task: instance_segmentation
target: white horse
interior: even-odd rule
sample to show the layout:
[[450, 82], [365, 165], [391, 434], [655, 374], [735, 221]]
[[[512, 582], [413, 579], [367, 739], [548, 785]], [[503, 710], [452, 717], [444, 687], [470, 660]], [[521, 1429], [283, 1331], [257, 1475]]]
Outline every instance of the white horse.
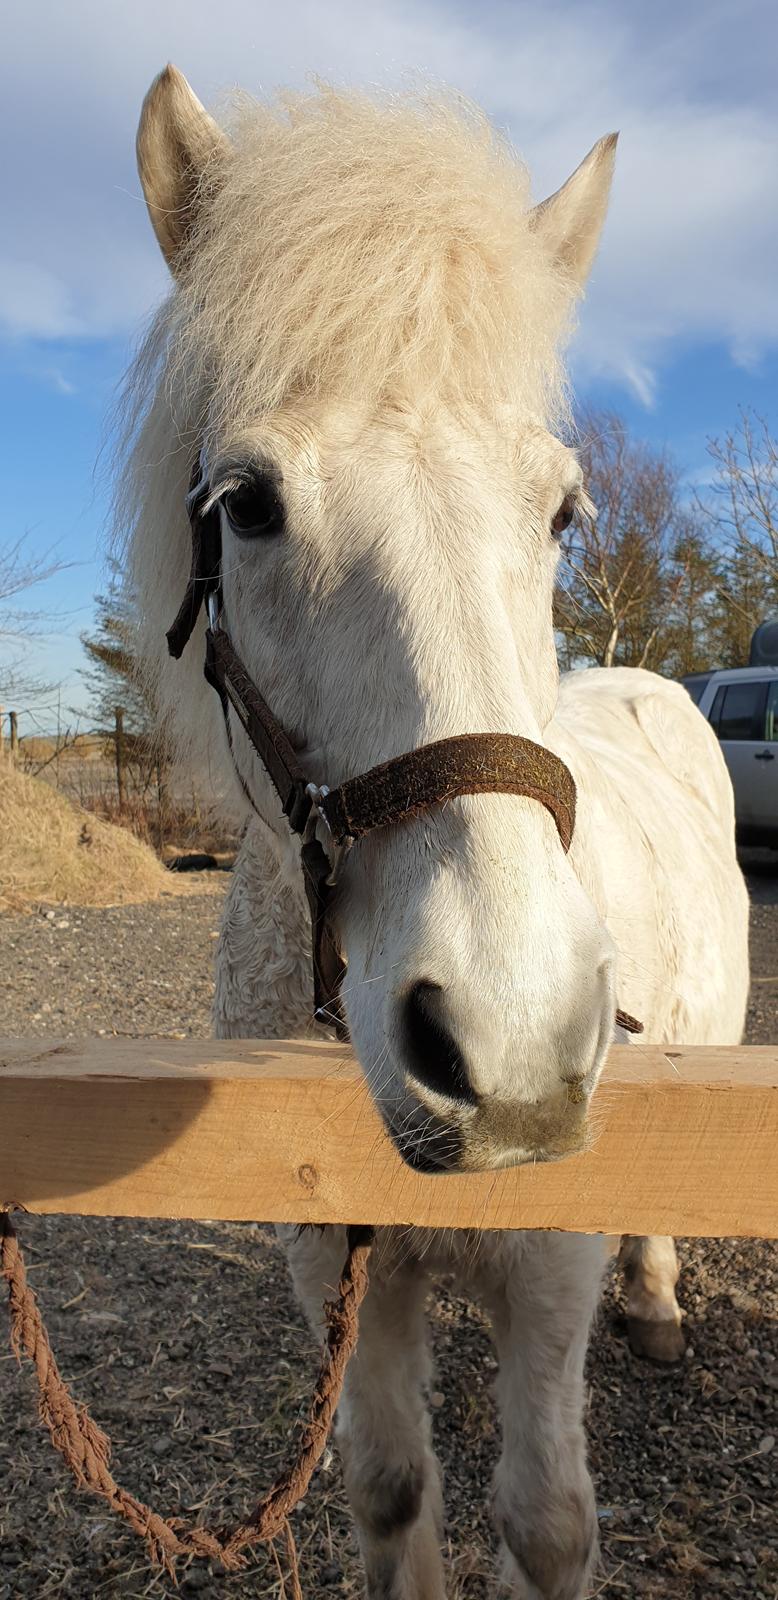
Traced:
[[[550, 430], [564, 422], [563, 343], [598, 243], [610, 184], [616, 139], [603, 138], [560, 191], [532, 210], [525, 169], [477, 111], [446, 95], [366, 96], [323, 89], [266, 106], [238, 101], [229, 135], [208, 116], [175, 69], [167, 68], [148, 93], [137, 138], [142, 187], [174, 284], [131, 374], [119, 504], [155, 694], [189, 758], [250, 795], [250, 822], [229, 894], [217, 957], [216, 1027], [221, 1036], [296, 1035], [311, 1028], [310, 932], [298, 857], [268, 778], [234, 716], [229, 752], [217, 699], [202, 681], [202, 631], [174, 664], [163, 642], [188, 574], [191, 541], [183, 502], [192, 462], [201, 448], [222, 527], [224, 609], [235, 645], [316, 783], [332, 784], [432, 739], [463, 732], [511, 732], [545, 744], [565, 760], [578, 783], [578, 816], [571, 852], [565, 857], [551, 815], [532, 799], [492, 794], [462, 798], [367, 838], [350, 854], [337, 891], [337, 930], [349, 963], [344, 998], [350, 1034], [379, 1109], [411, 1158], [446, 1164], [427, 1127], [451, 1129], [463, 1165], [504, 1165], [544, 1154], [571, 1095], [588, 1102], [613, 1036], [616, 1001], [644, 1019], [649, 1042], [738, 1042], [747, 986], [746, 893], [736, 864], [731, 790], [715, 739], [683, 689], [642, 671], [586, 671], [559, 683], [551, 618], [558, 534], [585, 495], [577, 457]], [[339, 1419], [343, 1467], [365, 1562], [369, 1600], [439, 1600], [445, 1593], [440, 1551], [441, 1495], [425, 1400], [428, 1365], [424, 1307], [431, 1270], [458, 1271], [490, 1309], [499, 1361], [503, 1441], [493, 1500], [509, 1593], [527, 1600], [579, 1600], [593, 1566], [597, 1524], [582, 1427], [582, 1366], [608, 1245], [598, 1237], [512, 1232], [467, 1236], [382, 1233]], [[671, 1241], [637, 1241], [629, 1250], [631, 1313], [676, 1337], [675, 1260]], [[314, 1325], [345, 1254], [341, 1228], [288, 1240], [295, 1285]]]

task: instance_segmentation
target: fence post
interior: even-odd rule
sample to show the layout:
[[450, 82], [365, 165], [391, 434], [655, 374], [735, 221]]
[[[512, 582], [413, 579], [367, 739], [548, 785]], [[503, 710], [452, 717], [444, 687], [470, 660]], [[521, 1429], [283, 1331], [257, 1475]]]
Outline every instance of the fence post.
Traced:
[[117, 788], [119, 812], [123, 814], [125, 801], [124, 776], [125, 759], [124, 736], [124, 711], [122, 707], [115, 706], [115, 755]]
[[3, 722], [4, 708], [0, 703], [0, 760], [2, 760], [4, 753], [4, 743]]
[[10, 737], [10, 750], [11, 760], [14, 762], [18, 755], [18, 720], [16, 710], [9, 711]]
[[167, 828], [168, 797], [164, 763], [163, 758], [157, 753], [156, 762], [157, 802], [157, 845], [158, 853], [161, 857], [163, 853]]

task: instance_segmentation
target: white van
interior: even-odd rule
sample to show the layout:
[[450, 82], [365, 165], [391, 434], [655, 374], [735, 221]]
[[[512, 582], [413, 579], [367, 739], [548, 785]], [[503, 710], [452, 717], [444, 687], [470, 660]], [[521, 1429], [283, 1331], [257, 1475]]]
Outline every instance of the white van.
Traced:
[[778, 667], [750, 667], [693, 674], [681, 680], [702, 713], [709, 720], [719, 739], [733, 784], [738, 838], [741, 843], [778, 848]]

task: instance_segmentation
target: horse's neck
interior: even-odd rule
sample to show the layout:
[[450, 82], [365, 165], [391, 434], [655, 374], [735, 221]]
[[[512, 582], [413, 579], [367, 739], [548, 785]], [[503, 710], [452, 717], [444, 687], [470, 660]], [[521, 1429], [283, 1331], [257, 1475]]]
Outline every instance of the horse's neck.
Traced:
[[564, 705], [558, 706], [552, 721], [544, 729], [543, 742], [567, 764], [575, 779], [577, 792], [576, 821], [569, 859], [576, 876], [601, 917], [607, 922], [609, 908], [612, 900], [609, 867], [608, 830], [603, 831], [600, 820], [612, 812], [614, 804], [611, 768], [589, 747], [585, 734], [582, 738], [575, 718]]
[[301, 877], [291, 880], [281, 870], [260, 824], [250, 823], [238, 854], [225, 907], [216, 955], [216, 981], [214, 1003], [214, 1024], [217, 1037], [296, 1037], [310, 1032], [313, 1003], [310, 924]]

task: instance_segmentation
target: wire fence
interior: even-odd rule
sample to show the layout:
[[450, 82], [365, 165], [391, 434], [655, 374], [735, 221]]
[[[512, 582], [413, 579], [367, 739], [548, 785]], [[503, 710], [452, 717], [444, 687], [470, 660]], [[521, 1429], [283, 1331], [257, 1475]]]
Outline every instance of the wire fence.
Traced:
[[229, 854], [237, 847], [237, 834], [221, 820], [212, 795], [201, 792], [196, 783], [176, 770], [157, 743], [126, 730], [124, 707], [116, 706], [112, 728], [85, 727], [76, 717], [65, 722], [58, 701], [53, 708], [59, 713], [56, 732], [44, 721], [46, 706], [25, 709], [34, 731], [19, 733], [22, 710], [0, 708], [0, 764], [9, 764], [29, 777], [46, 782], [64, 794], [70, 802], [108, 822], [124, 826], [155, 849], [164, 858], [194, 850], [217, 855]]

